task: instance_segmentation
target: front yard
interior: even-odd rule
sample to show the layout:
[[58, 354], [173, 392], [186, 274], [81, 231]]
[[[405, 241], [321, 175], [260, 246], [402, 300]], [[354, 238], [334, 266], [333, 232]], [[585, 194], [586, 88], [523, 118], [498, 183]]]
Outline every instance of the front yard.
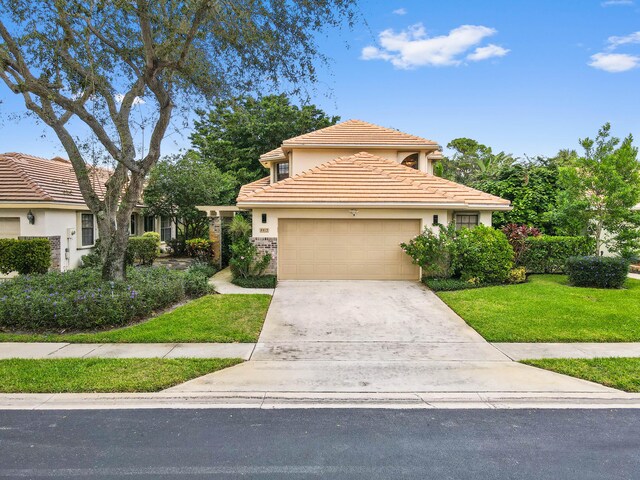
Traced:
[[640, 358], [595, 358], [593, 359], [548, 359], [524, 360], [522, 363], [602, 384], [606, 386], [630, 392], [640, 392]]
[[18, 359], [0, 360], [0, 393], [63, 393], [156, 392], [200, 376], [241, 363], [242, 359], [161, 359], [157, 358], [141, 359], [72, 359]]
[[51, 334], [39, 333], [20, 333], [0, 332], [0, 342], [60, 342], [83, 343], [168, 343], [179, 342], [183, 343], [214, 342], [255, 342], [259, 336], [271, 298], [269, 295], [253, 294], [241, 295], [208, 295], [189, 302], [173, 310], [146, 321], [122, 328], [88, 333]]
[[515, 285], [490, 287], [468, 290], [441, 292], [437, 295], [486, 339], [492, 342], [635, 342], [640, 340], [640, 280], [628, 279], [625, 289], [613, 290], [571, 287], [563, 275], [532, 275], [527, 283]]

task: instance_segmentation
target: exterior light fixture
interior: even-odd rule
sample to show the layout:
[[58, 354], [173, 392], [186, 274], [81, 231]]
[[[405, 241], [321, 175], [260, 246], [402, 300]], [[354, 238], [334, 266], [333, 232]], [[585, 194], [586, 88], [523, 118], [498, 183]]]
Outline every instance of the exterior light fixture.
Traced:
[[354, 218], [357, 215], [358, 211], [357, 209], [350, 209], [349, 212]]
[[33, 213], [30, 208], [26, 216], [29, 224], [33, 225], [35, 222], [35, 217]]

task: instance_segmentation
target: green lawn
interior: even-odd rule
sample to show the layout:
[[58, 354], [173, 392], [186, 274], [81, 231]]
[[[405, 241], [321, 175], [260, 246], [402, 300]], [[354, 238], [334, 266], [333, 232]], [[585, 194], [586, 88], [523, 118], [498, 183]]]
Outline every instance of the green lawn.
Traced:
[[583, 379], [602, 384], [606, 386], [630, 392], [640, 392], [640, 358], [598, 358], [594, 359], [552, 359], [524, 360], [522, 363]]
[[145, 322], [122, 328], [92, 333], [60, 334], [28, 334], [0, 333], [0, 341], [25, 342], [43, 341], [49, 342], [96, 343], [134, 343], [209, 342], [255, 342], [259, 336], [271, 298], [269, 295], [252, 294], [248, 295], [210, 295], [194, 300], [167, 313], [162, 314]]
[[0, 360], [0, 393], [64, 393], [107, 392], [155, 392], [212, 372], [241, 363], [242, 359], [162, 359], [155, 358], [141, 359], [77, 359], [18, 359]]
[[487, 340], [494, 342], [625, 342], [640, 341], [640, 280], [628, 279], [625, 289], [610, 290], [570, 287], [565, 276], [557, 275], [534, 275], [529, 278], [529, 282], [522, 284], [437, 293], [444, 301]]

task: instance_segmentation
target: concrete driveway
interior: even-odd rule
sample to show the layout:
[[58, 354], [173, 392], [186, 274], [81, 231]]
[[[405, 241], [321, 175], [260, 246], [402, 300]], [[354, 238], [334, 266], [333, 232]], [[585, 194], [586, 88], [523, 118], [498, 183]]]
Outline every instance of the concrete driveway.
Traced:
[[612, 392], [606, 387], [516, 363], [483, 339], [435, 295], [418, 282], [384, 281], [283, 281], [278, 283], [261, 335], [249, 362], [193, 380], [169, 390], [176, 392], [222, 391], [239, 392]]

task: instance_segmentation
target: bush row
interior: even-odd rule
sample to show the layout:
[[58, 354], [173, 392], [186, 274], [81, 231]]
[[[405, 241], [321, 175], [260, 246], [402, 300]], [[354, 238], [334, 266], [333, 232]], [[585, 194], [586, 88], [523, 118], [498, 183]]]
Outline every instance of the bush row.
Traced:
[[526, 267], [527, 273], [566, 273], [566, 263], [568, 258], [574, 256], [584, 256], [592, 254], [594, 248], [594, 244], [592, 239], [585, 237], [557, 236], [535, 236], [524, 239], [524, 249], [520, 258], [519, 265]]
[[0, 273], [6, 274], [15, 271], [21, 274], [44, 273], [51, 267], [51, 246], [49, 240], [45, 238], [36, 238], [34, 239], [0, 239]]
[[153, 312], [179, 302], [187, 295], [199, 296], [209, 292], [208, 278], [202, 270], [196, 269], [185, 272], [153, 267], [128, 268], [126, 281], [102, 281], [99, 268], [88, 268], [63, 272], [51, 272], [41, 275], [25, 275], [0, 283], [0, 329], [16, 331], [71, 331], [92, 330], [120, 326], [149, 315]]

